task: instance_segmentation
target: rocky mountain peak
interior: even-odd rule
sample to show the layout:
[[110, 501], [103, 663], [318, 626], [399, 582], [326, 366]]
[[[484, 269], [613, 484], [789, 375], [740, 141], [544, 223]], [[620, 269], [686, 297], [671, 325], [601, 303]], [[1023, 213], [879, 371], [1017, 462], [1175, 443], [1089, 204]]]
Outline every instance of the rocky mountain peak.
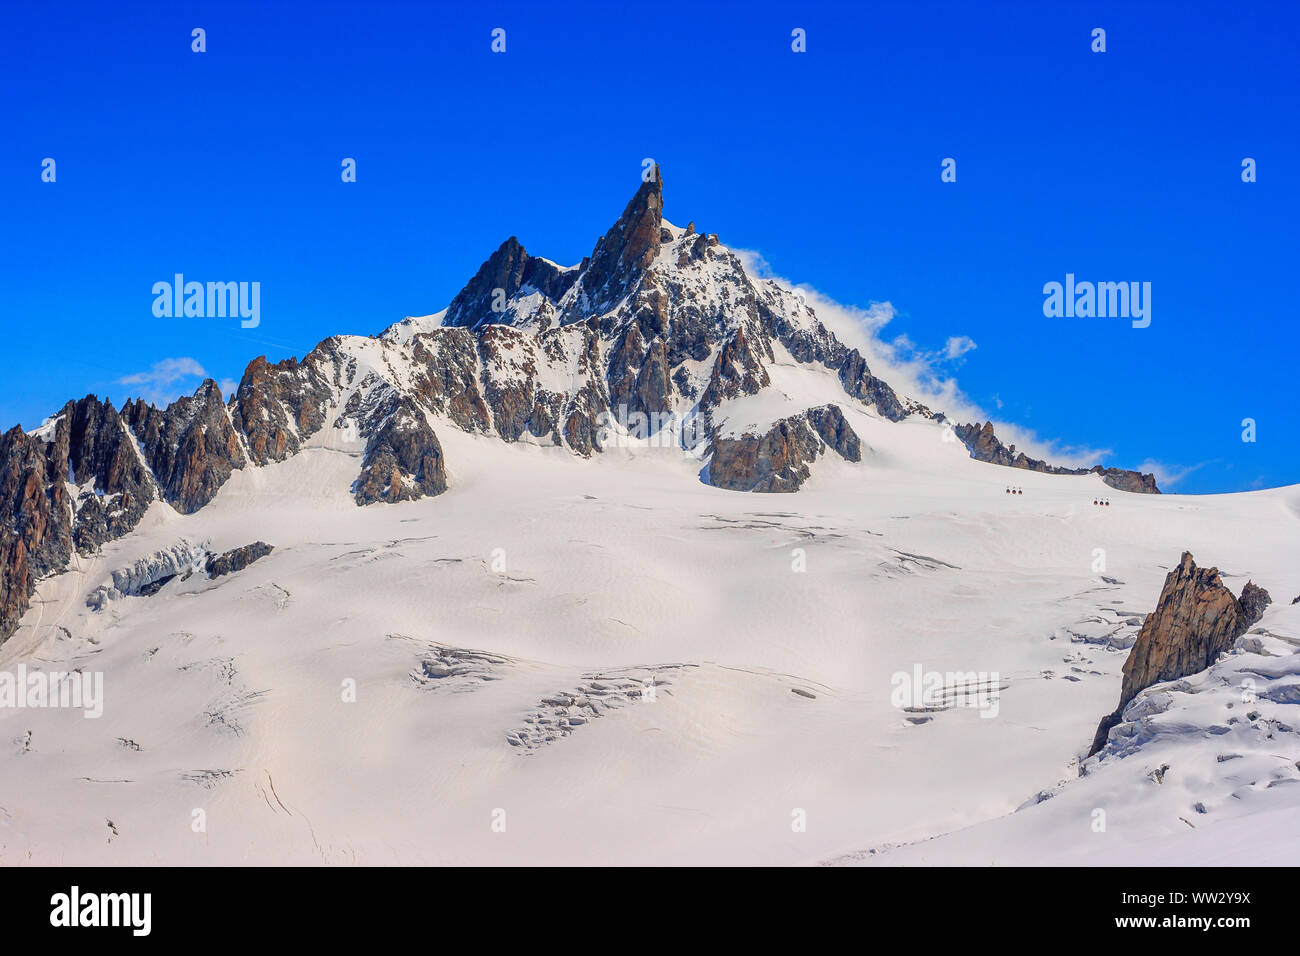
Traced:
[[541, 329], [583, 320], [610, 308], [629, 294], [652, 265], [664, 240], [662, 176], [657, 165], [652, 167], [619, 218], [597, 242], [593, 251], [580, 265], [566, 268], [544, 258], [531, 256], [515, 236], [510, 237], [486, 260], [463, 290], [452, 300], [442, 320], [442, 326], [476, 328], [486, 325], [534, 325]]
[[622, 299], [651, 265], [659, 251], [662, 240], [662, 217], [663, 209], [662, 176], [656, 164], [647, 171], [647, 176], [618, 219], [598, 242], [586, 263], [580, 280], [581, 290], [573, 305], [575, 309], [600, 312]]
[[[850, 410], [897, 422], [914, 415], [934, 421], [937, 415], [875, 376], [861, 353], [839, 341], [801, 297], [775, 281], [757, 277], [713, 234], [678, 228], [664, 221], [662, 171], [652, 165], [619, 217], [580, 264], [567, 267], [528, 252], [515, 235], [501, 243], [441, 314], [406, 319], [376, 337], [331, 336], [301, 359], [252, 360], [228, 403], [212, 380], [162, 409], [137, 399], [119, 410], [88, 395], [30, 434], [16, 428], [0, 444], [0, 642], [13, 630], [41, 576], [65, 568], [71, 556], [130, 532], [154, 501], [187, 515], [207, 506], [237, 469], [270, 466], [297, 455], [326, 428], [328, 446], [351, 445], [360, 458], [352, 492], [358, 505], [398, 502], [443, 493], [456, 466], [445, 460], [438, 434], [453, 428], [502, 440], [544, 443], [587, 457], [602, 452], [607, 442], [667, 437], [702, 461], [700, 478], [721, 487], [754, 491], [796, 491], [828, 449], [852, 463], [870, 451], [849, 425]], [[1002, 446], [988, 424], [974, 430], [972, 456], [997, 463], [1067, 474]], [[799, 381], [821, 381], [844, 406], [827, 401], [826, 387], [792, 391], [777, 386], [779, 366], [800, 366]], [[749, 398], [764, 394], [776, 400], [757, 417], [742, 410]], [[1135, 491], [1149, 476], [1130, 476]]]
[[511, 236], [485, 261], [467, 285], [452, 301], [443, 320], [443, 326], [476, 328], [485, 324], [511, 324], [522, 316], [515, 299], [521, 293], [534, 290], [551, 303], [561, 299], [577, 277], [577, 269], [564, 269], [545, 259], [530, 256], [516, 237]]

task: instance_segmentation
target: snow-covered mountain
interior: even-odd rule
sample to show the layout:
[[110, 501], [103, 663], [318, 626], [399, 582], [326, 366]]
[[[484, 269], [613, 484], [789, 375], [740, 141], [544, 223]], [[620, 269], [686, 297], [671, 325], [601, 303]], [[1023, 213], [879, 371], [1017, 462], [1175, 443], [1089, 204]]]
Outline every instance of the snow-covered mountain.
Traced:
[[[9, 637], [38, 579], [135, 528], [151, 501], [162, 500], [186, 515], [207, 505], [236, 470], [286, 460], [324, 427], [365, 440], [365, 453], [354, 490], [357, 503], [396, 502], [445, 492], [448, 472], [438, 434], [452, 427], [509, 441], [540, 442], [589, 457], [611, 443], [680, 447], [701, 461], [704, 481], [732, 490], [793, 491], [808, 477], [811, 462], [831, 449], [852, 461], [867, 453], [838, 407], [848, 403], [891, 421], [942, 418], [874, 376], [860, 352], [841, 343], [794, 291], [748, 274], [739, 258], [710, 235], [663, 220], [662, 176], [654, 166], [620, 217], [582, 263], [567, 268], [528, 254], [513, 236], [501, 245], [443, 313], [401, 321], [377, 337], [333, 336], [300, 360], [253, 360], [227, 405], [212, 381], [163, 410], [135, 400], [119, 411], [92, 396], [69, 404], [30, 435], [15, 427], [0, 439], [0, 497], [8, 517], [0, 531], [0, 642]], [[1002, 446], [989, 426], [971, 426], [956, 433], [980, 459], [1048, 472], [1051, 467]], [[1152, 476], [1097, 468], [1109, 484], [1131, 490], [1156, 491]]]
[[[1166, 825], [1171, 809], [1128, 779], [1159, 733], [1130, 734], [1146, 687], [1117, 714], [1108, 750], [1087, 758], [1094, 728], [1119, 697], [1122, 664], [1179, 553], [1190, 550], [1239, 586], [1249, 577], [1276, 595], [1300, 591], [1295, 558], [1300, 488], [1190, 499], [1158, 495], [1153, 477], [1115, 469], [1059, 469], [1002, 445], [988, 425], [956, 424], [885, 383], [787, 287], [753, 275], [716, 236], [666, 222], [656, 168], [587, 259], [565, 268], [507, 239], [442, 313], [403, 320], [375, 337], [332, 336], [300, 360], [251, 362], [229, 402], [211, 382], [165, 409], [82, 398], [30, 433], [13, 428], [0, 442], [0, 671], [103, 676], [102, 717], [65, 707], [0, 706], [0, 862], [669, 862], [803, 862], [907, 857], [909, 844], [977, 824], [999, 827], [999, 840], [1041, 842], [1041, 820], [1109, 778], [1112, 812], [1151, 822], [1111, 841], [1080, 842], [1079, 854], [1103, 861]], [[1300, 642], [1300, 607], [1279, 599], [1214, 652], [1268, 656], [1267, 713], [1180, 732], [1209, 794], [1195, 826], [1281, 810], [1299, 777], [1292, 654]], [[1227, 726], [1236, 751], [1291, 753], [1291, 766], [1207, 761], [1223, 745]], [[968, 675], [899, 703], [899, 674]], [[1241, 690], [1201, 675], [1198, 707], [1228, 706]], [[990, 863], [989, 843], [952, 838], [952, 860]]]

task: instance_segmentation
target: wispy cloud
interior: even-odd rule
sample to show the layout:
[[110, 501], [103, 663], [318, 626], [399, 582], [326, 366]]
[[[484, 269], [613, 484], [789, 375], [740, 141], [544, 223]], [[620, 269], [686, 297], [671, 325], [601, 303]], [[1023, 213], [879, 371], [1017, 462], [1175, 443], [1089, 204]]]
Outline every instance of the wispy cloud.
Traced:
[[944, 361], [956, 361], [969, 352], [977, 348], [976, 344], [969, 336], [950, 336], [946, 343], [944, 351]]
[[[1069, 467], [1087, 467], [1104, 462], [1114, 454], [1111, 449], [1075, 445], [1037, 435], [1033, 430], [994, 417], [963, 393], [953, 372], [977, 345], [970, 336], [950, 335], [941, 349], [923, 349], [902, 333], [887, 339], [883, 332], [897, 314], [891, 302], [876, 302], [865, 308], [840, 304], [805, 284], [796, 284], [776, 274], [761, 255], [752, 251], [733, 249], [751, 273], [774, 281], [801, 294], [823, 323], [842, 341], [864, 354], [872, 370], [896, 389], [961, 423], [991, 421], [1000, 439], [1031, 456]], [[994, 399], [1000, 409], [1002, 400]], [[1168, 474], [1177, 474], [1171, 467]]]
[[118, 379], [115, 384], [130, 387], [132, 394], [156, 405], [164, 405], [183, 395], [192, 392], [198, 380], [205, 378], [208, 374], [198, 361], [189, 357], [165, 358], [156, 363], [148, 370], [129, 374]]
[[1208, 462], [1202, 462], [1189, 466], [1172, 465], [1149, 459], [1138, 467], [1139, 471], [1153, 473], [1161, 490], [1168, 490], [1174, 487], [1190, 474], [1205, 466]]

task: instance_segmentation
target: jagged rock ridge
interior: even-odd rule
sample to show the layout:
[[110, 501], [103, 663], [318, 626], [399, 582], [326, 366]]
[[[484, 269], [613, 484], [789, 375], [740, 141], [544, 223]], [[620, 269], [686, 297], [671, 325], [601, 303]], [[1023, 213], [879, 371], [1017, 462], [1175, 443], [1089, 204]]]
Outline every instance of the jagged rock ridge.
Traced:
[[328, 427], [342, 440], [364, 443], [353, 491], [358, 506], [411, 500], [445, 491], [449, 475], [437, 429], [451, 427], [508, 440], [547, 443], [589, 457], [638, 416], [655, 432], [666, 420], [693, 424], [679, 433], [705, 465], [700, 477], [721, 487], [763, 491], [793, 491], [809, 476], [809, 464], [828, 449], [856, 462], [862, 447], [837, 405], [798, 411], [755, 436], [723, 433], [721, 406], [771, 387], [768, 369], [777, 359], [822, 369], [841, 384], [846, 401], [892, 422], [912, 416], [941, 418], [874, 375], [862, 354], [838, 341], [800, 297], [773, 281], [754, 278], [714, 234], [674, 226], [663, 218], [663, 180], [654, 166], [618, 219], [578, 265], [565, 267], [529, 254], [513, 236], [492, 254], [441, 315], [400, 321], [376, 337], [334, 336], [299, 360], [253, 360], [227, 403], [213, 381], [162, 410], [137, 399], [119, 411], [92, 396], [73, 403], [32, 434], [15, 428], [0, 438], [0, 642], [12, 634], [40, 577], [65, 569], [74, 551], [85, 554], [132, 530], [156, 500], [188, 515], [206, 506], [235, 471], [287, 460]]
[[1160, 494], [1154, 474], [1096, 465], [1090, 468], [1069, 468], [1054, 466], [1016, 451], [1015, 445], [1004, 445], [995, 435], [992, 422], [985, 422], [982, 426], [977, 424], [954, 425], [954, 431], [976, 460], [1048, 474], [1071, 475], [1099, 474], [1107, 485], [1122, 491], [1137, 493]]
[[1145, 620], [1123, 668], [1123, 681], [1119, 703], [1115, 711], [1103, 718], [1098, 727], [1089, 755], [1095, 754], [1104, 746], [1111, 728], [1121, 721], [1125, 708], [1144, 689], [1154, 684], [1187, 676], [1207, 668], [1259, 619], [1270, 600], [1267, 592], [1248, 581], [1239, 601], [1223, 583], [1216, 568], [1198, 568], [1190, 552], [1184, 552], [1178, 565], [1167, 576], [1155, 609]]

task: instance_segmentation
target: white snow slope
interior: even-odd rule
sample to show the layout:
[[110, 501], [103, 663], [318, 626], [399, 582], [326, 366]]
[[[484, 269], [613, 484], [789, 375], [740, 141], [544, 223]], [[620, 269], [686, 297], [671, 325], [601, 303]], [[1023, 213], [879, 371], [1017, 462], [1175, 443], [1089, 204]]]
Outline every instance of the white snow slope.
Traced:
[[[785, 496], [732, 493], [702, 484], [697, 461], [669, 448], [612, 449], [585, 461], [563, 449], [513, 444], [439, 425], [451, 488], [431, 500], [357, 508], [350, 491], [363, 447], [329, 426], [288, 462], [235, 472], [211, 505], [188, 517], [157, 503], [137, 531], [42, 584], [0, 667], [103, 673], [104, 714], [96, 720], [71, 709], [0, 708], [0, 864], [472, 864], [1232, 862], [1293, 860], [1300, 847], [1300, 614], [1297, 551], [1300, 487], [1199, 498], [1122, 494], [1089, 477], [1046, 476], [976, 462], [932, 420], [885, 421], [849, 400], [840, 404], [866, 447], [859, 465], [825, 454], [802, 492]], [[1144, 695], [1145, 718], [1078, 778], [1078, 757], [1118, 698], [1125, 648], [1184, 548], [1238, 592], [1249, 576], [1275, 598], [1263, 619], [1212, 671]], [[276, 551], [232, 576], [176, 578], [151, 597], [123, 595], [92, 611], [86, 598], [138, 561], [190, 541], [224, 551], [261, 539]], [[894, 707], [892, 676], [923, 670], [998, 672], [997, 716], [962, 707], [919, 714]]]

